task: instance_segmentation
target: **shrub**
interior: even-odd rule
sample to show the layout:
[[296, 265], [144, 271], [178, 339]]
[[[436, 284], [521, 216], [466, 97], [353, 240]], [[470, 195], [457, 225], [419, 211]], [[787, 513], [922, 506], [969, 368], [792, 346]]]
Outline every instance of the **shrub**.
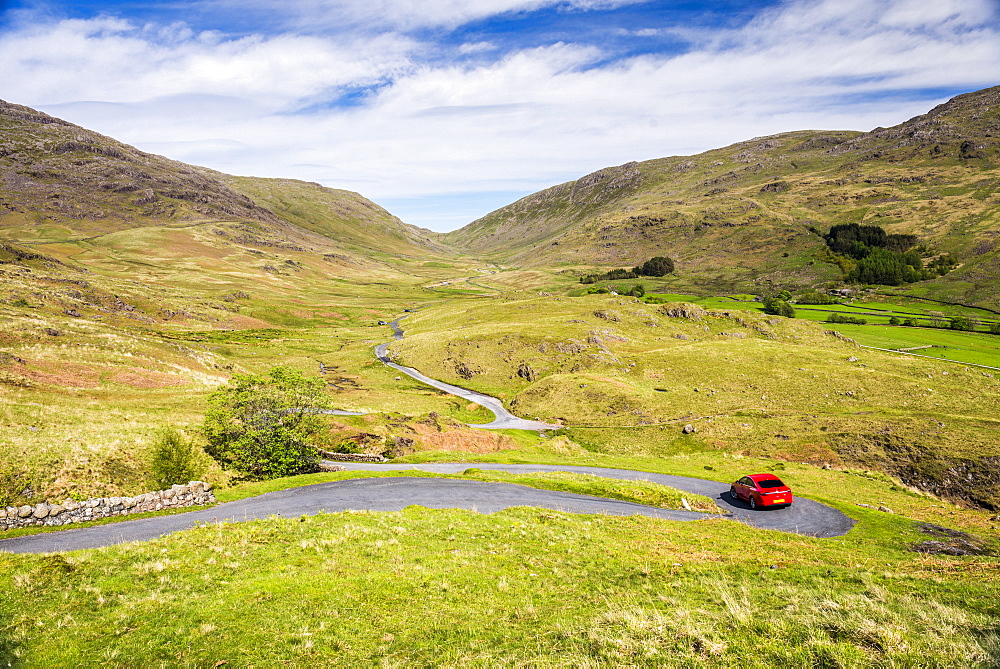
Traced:
[[261, 480], [311, 472], [318, 470], [319, 454], [312, 442], [324, 427], [318, 412], [329, 408], [329, 398], [324, 394], [325, 384], [321, 379], [304, 377], [301, 372], [277, 366], [266, 376], [247, 374], [235, 375], [228, 385], [216, 390], [210, 397], [203, 430], [208, 442], [207, 452], [223, 466], [235, 470], [246, 480]]
[[355, 439], [346, 438], [341, 440], [329, 450], [335, 453], [348, 454], [356, 454], [364, 452], [361, 446]]
[[836, 313], [831, 313], [827, 319], [827, 322], [833, 323], [867, 325], [867, 320], [863, 318], [848, 316]]
[[177, 430], [172, 428], [165, 428], [161, 432], [151, 452], [151, 475], [149, 483], [156, 490], [166, 489], [175, 484], [183, 484], [201, 478], [204, 473], [204, 468], [201, 462], [202, 449], [187, 439]]
[[968, 317], [952, 317], [949, 322], [949, 328], [953, 330], [970, 331], [974, 330], [972, 322]]
[[791, 296], [787, 291], [782, 291], [775, 296], [763, 298], [763, 309], [766, 314], [778, 315], [789, 318], [795, 318], [795, 312], [794, 308], [788, 301]]
[[644, 285], [640, 283], [635, 285], [631, 289], [627, 294], [630, 296], [641, 298], [645, 295], [645, 289]]
[[1000, 322], [990, 323], [989, 329], [990, 333], [995, 334], [1000, 334]]
[[918, 322], [916, 318], [911, 317], [904, 320], [903, 325], [910, 327], [916, 327], [918, 326]]
[[902, 324], [902, 320], [895, 316], [891, 316], [889, 320], [889, 324], [894, 326], [898, 326]]

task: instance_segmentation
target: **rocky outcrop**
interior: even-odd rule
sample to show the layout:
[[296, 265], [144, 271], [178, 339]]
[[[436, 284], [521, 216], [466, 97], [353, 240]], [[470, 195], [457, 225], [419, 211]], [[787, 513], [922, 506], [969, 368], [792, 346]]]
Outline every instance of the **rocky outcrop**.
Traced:
[[658, 310], [662, 314], [671, 318], [682, 318], [691, 320], [700, 321], [707, 314], [706, 310], [697, 305], [689, 303], [668, 303], [660, 306]]
[[526, 363], [521, 363], [517, 370], [517, 376], [529, 382], [534, 382], [537, 378], [537, 374], [533, 368]]
[[110, 517], [158, 511], [165, 509], [214, 504], [216, 500], [209, 483], [193, 481], [185, 485], [175, 485], [168, 489], [143, 494], [133, 497], [121, 497], [99, 498], [80, 501], [68, 499], [60, 504], [41, 503], [30, 506], [0, 508], [0, 530], [37, 526], [58, 526]]

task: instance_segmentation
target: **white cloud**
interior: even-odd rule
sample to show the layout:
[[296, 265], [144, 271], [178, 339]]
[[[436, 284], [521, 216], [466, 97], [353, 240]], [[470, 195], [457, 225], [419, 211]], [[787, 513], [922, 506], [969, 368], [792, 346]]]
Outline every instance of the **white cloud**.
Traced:
[[441, 27], [452, 28], [475, 21], [508, 13], [529, 12], [548, 7], [560, 7], [567, 10], [599, 10], [644, 3], [650, 0], [422, 0], [418, 2], [413, 0], [285, 0], [279, 4], [268, 0], [201, 0], [201, 5], [234, 9], [245, 11], [250, 8], [265, 12], [275, 20], [282, 21], [293, 28], [310, 30], [322, 26], [341, 27], [348, 24], [370, 27], [410, 30], [425, 27]]
[[[421, 60], [432, 47], [392, 33], [372, 38], [288, 35], [231, 39], [216, 33], [192, 33], [183, 26], [141, 27], [109, 19], [49, 24], [0, 36], [0, 89], [7, 100], [35, 106], [129, 142], [183, 160], [239, 174], [297, 177], [361, 191], [377, 201], [470, 192], [535, 190], [616, 163], [701, 151], [755, 136], [802, 128], [864, 129], [901, 122], [940, 101], [892, 93], [929, 89], [971, 89], [994, 84], [1000, 67], [1000, 40], [994, 5], [986, 0], [938, 0], [932, 8], [912, 0], [814, 0], [787, 3], [732, 31], [687, 35], [694, 47], [682, 55], [648, 55], [606, 64], [608, 54], [593, 46], [561, 43], [474, 59], [474, 66]], [[360, 106], [323, 106], [331, 96], [379, 83]], [[473, 4], [479, 13], [530, 3], [500, 0]], [[462, 14], [457, 4], [439, 0], [428, 7], [440, 16]], [[433, 226], [433, 216], [424, 209], [411, 222]], [[468, 52], [493, 54], [478, 46]]]
[[213, 32], [194, 33], [175, 25], [162, 30], [153, 26], [141, 27], [119, 19], [65, 20], [2, 36], [0, 40], [0, 62], [6, 64], [0, 78], [6, 96], [48, 104], [66, 100], [96, 100], [112, 102], [139, 102], [150, 98], [199, 94], [251, 99], [275, 112], [303, 104], [337, 88], [372, 84], [401, 73], [410, 65], [410, 52], [417, 46], [410, 38], [391, 35], [334, 39], [300, 35], [254, 36], [232, 39]]
[[495, 51], [498, 49], [497, 45], [487, 41], [482, 41], [480, 42], [462, 44], [459, 48], [459, 53], [464, 54], [470, 54], [490, 52]]

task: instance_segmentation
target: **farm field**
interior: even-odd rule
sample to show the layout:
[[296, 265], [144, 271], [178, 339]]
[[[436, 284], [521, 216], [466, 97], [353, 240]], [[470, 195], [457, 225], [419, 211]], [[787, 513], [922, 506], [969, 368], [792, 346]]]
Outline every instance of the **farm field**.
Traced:
[[[1000, 323], [1000, 315], [981, 309], [949, 305], [934, 305], [930, 308], [926, 302], [910, 301], [900, 298], [896, 303], [863, 301], [857, 300], [838, 304], [822, 305], [795, 304], [796, 318], [824, 323], [825, 327], [851, 337], [863, 345], [891, 349], [925, 347], [913, 353], [961, 363], [969, 363], [1000, 368], [1000, 336], [982, 331], [992, 323]], [[762, 308], [752, 295], [710, 296], [653, 293], [649, 295], [658, 300], [688, 302], [712, 309], [742, 309], [762, 312]], [[947, 322], [952, 316], [976, 319], [978, 332], [970, 332], [947, 329]], [[832, 313], [866, 319], [866, 325], [826, 322]], [[904, 320], [912, 317], [919, 323], [917, 327], [890, 325], [889, 320], [894, 317]], [[936, 322], [943, 327], [928, 327]]]

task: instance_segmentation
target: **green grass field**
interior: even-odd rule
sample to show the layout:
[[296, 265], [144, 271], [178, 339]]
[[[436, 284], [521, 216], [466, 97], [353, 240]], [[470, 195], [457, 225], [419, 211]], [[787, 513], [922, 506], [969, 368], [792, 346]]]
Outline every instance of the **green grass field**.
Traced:
[[[934, 347], [913, 352], [940, 359], [1000, 368], [1000, 336], [986, 332], [990, 323], [1000, 322], [1000, 315], [981, 309], [935, 304], [896, 297], [894, 302], [854, 301], [829, 305], [795, 305], [796, 318], [825, 323], [828, 328], [842, 333], [864, 345], [892, 349], [928, 346]], [[709, 309], [727, 310], [742, 309], [762, 311], [760, 304], [751, 295], [715, 296], [706, 297], [693, 295], [654, 293], [650, 297], [665, 301], [694, 303]], [[954, 316], [975, 319], [978, 324], [975, 332], [947, 329], [948, 320]], [[826, 323], [832, 313], [864, 319], [869, 323], [865, 326], [837, 323]], [[904, 320], [911, 317], [917, 319], [918, 327], [891, 326], [889, 320], [894, 317]]]

